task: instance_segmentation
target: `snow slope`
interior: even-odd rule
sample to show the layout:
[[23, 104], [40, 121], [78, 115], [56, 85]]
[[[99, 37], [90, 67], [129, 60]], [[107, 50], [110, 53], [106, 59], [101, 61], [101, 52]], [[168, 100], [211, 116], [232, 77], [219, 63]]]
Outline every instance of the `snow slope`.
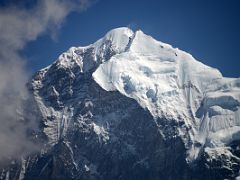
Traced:
[[[155, 118], [162, 118], [173, 119], [177, 121], [184, 121], [187, 126], [190, 130], [191, 143], [187, 142], [189, 150], [188, 160], [191, 161], [197, 158], [199, 152], [203, 146], [216, 147], [222, 146], [240, 138], [240, 79], [224, 78], [218, 70], [205, 65], [195, 59], [189, 54], [167, 44], [160, 42], [145, 34], [141, 30], [129, 35], [130, 40], [125, 51], [118, 53], [105, 62], [101, 64], [93, 74], [93, 78], [101, 87], [107, 91], [118, 91], [127, 97], [135, 99], [143, 108], [147, 108]], [[123, 51], [127, 43], [123, 43], [118, 39], [129, 29], [124, 28], [107, 33], [114, 37], [118, 37], [113, 42], [118, 44], [114, 45]], [[184, 136], [185, 131], [179, 127], [179, 134]]]

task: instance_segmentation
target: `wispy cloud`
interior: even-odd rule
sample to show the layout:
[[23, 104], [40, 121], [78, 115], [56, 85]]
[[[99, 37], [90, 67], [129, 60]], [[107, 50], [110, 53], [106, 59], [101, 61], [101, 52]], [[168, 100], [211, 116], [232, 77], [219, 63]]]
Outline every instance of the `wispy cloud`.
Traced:
[[30, 8], [31, 9], [18, 6], [13, 6], [0, 8], [0, 148], [0, 160], [4, 158], [18, 154], [30, 152], [33, 148], [33, 144], [27, 138], [26, 132], [29, 127], [35, 127], [33, 121], [36, 119], [33, 117], [31, 122], [22, 123], [21, 116], [21, 109], [23, 109], [24, 101], [28, 96], [28, 92], [25, 85], [28, 79], [28, 75], [24, 67], [25, 60], [21, 57], [19, 53], [25, 46], [28, 42], [36, 40], [41, 35], [47, 33], [54, 37], [56, 36], [56, 32], [60, 28], [65, 19], [71, 12], [76, 11], [80, 12], [86, 10], [95, 0], [39, 0], [36, 5]]

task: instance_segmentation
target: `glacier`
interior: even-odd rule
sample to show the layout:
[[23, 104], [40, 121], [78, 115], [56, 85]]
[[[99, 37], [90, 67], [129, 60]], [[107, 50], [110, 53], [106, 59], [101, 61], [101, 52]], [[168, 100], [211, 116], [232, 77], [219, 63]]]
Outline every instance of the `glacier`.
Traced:
[[[101, 87], [107, 91], [118, 91], [122, 94], [137, 101], [143, 108], [147, 108], [155, 118], [160, 117], [164, 117], [168, 119], [174, 119], [178, 121], [184, 121], [187, 126], [191, 128], [190, 135], [192, 143], [189, 148], [188, 160], [191, 161], [196, 159], [200, 150], [203, 146], [212, 147], [219, 147], [232, 141], [240, 139], [240, 79], [226, 78], [217, 70], [201, 63], [188, 53], [156, 40], [139, 30], [135, 32], [129, 33], [129, 29], [125, 28], [121, 28], [114, 31], [116, 37], [129, 35], [130, 40], [127, 46], [116, 41], [116, 47], [122, 46], [126, 47], [125, 51], [112, 56], [110, 60], [101, 64], [93, 74], [93, 78]], [[184, 133], [180, 126], [179, 134]]]

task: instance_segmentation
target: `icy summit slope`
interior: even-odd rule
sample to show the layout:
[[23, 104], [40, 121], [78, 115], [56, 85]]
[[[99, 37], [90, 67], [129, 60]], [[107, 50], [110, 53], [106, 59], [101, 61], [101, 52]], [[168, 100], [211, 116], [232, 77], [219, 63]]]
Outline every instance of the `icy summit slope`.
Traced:
[[[143, 108], [147, 108], [155, 118], [162, 117], [179, 121], [184, 121], [190, 130], [189, 132], [192, 142], [189, 146], [189, 161], [197, 158], [199, 151], [203, 146], [214, 147], [222, 146], [240, 138], [240, 79], [224, 78], [218, 70], [205, 65], [195, 59], [189, 54], [167, 44], [160, 42], [145, 34], [139, 30], [133, 34], [129, 33], [129, 43], [124, 51], [113, 56], [108, 61], [101, 64], [93, 74], [93, 78], [101, 87], [107, 91], [118, 91], [128, 97], [135, 99]], [[129, 29], [124, 28], [119, 31], [115, 31], [113, 36], [119, 37]], [[179, 131], [180, 135], [185, 133], [180, 126]], [[118, 42], [117, 47], [123, 45]]]
[[[149, 111], [159, 125], [158, 119], [164, 119], [173, 120], [178, 123], [178, 134], [183, 140], [188, 151], [187, 161], [195, 160], [204, 148], [209, 151], [227, 145], [236, 140], [240, 140], [240, 79], [228, 78], [224, 78], [218, 70], [207, 66], [196, 60], [189, 54], [162, 42], [156, 40], [139, 30], [135, 32], [127, 28], [118, 28], [110, 31], [102, 38], [96, 42], [86, 47], [73, 47], [59, 57], [57, 61], [50, 66], [38, 72], [38, 74], [32, 84], [37, 101], [43, 116], [48, 118], [54, 115], [56, 119], [46, 121], [47, 126], [44, 131], [53, 145], [57, 143], [68, 129], [70, 119], [73, 115], [74, 107], [68, 109], [61, 103], [61, 96], [71, 97], [75, 94], [70, 83], [69, 88], [60, 93], [55, 89], [58, 87], [51, 87], [49, 97], [56, 99], [56, 106], [65, 110], [56, 110], [56, 108], [48, 107], [43, 102], [43, 96], [40, 92], [41, 88], [48, 86], [48, 78], [52, 73], [54, 69], [62, 69], [65, 78], [73, 79], [80, 74], [90, 74], [95, 81], [106, 91], [116, 91], [127, 97], [135, 100], [145, 109]], [[94, 126], [97, 133], [107, 138], [107, 133], [104, 127]], [[69, 80], [63, 83], [69, 84]], [[190, 139], [185, 137], [187, 133]]]

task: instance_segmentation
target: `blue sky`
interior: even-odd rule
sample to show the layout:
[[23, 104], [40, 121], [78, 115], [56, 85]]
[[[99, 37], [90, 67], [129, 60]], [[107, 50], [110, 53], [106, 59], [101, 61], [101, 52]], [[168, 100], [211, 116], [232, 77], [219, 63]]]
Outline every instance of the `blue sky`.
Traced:
[[[101, 37], [108, 31], [114, 28], [122, 26], [129, 26], [135, 29], [141, 29], [147, 34], [151, 35], [156, 39], [170, 44], [192, 54], [197, 59], [203, 63], [219, 69], [226, 77], [240, 77], [240, 60], [239, 56], [240, 50], [240, 1], [238, 0], [176, 0], [97, 0], [99, 1], [85, 11], [79, 13], [75, 12], [70, 14], [66, 19], [62, 27], [58, 33], [57, 40], [52, 40], [50, 36], [46, 34], [41, 36], [35, 41], [28, 43], [26, 48], [20, 53], [28, 59], [28, 68], [33, 72], [50, 64], [63, 52], [72, 46], [80, 46], [87, 45], [94, 42]], [[6, 3], [9, 1], [1, 1]]]

